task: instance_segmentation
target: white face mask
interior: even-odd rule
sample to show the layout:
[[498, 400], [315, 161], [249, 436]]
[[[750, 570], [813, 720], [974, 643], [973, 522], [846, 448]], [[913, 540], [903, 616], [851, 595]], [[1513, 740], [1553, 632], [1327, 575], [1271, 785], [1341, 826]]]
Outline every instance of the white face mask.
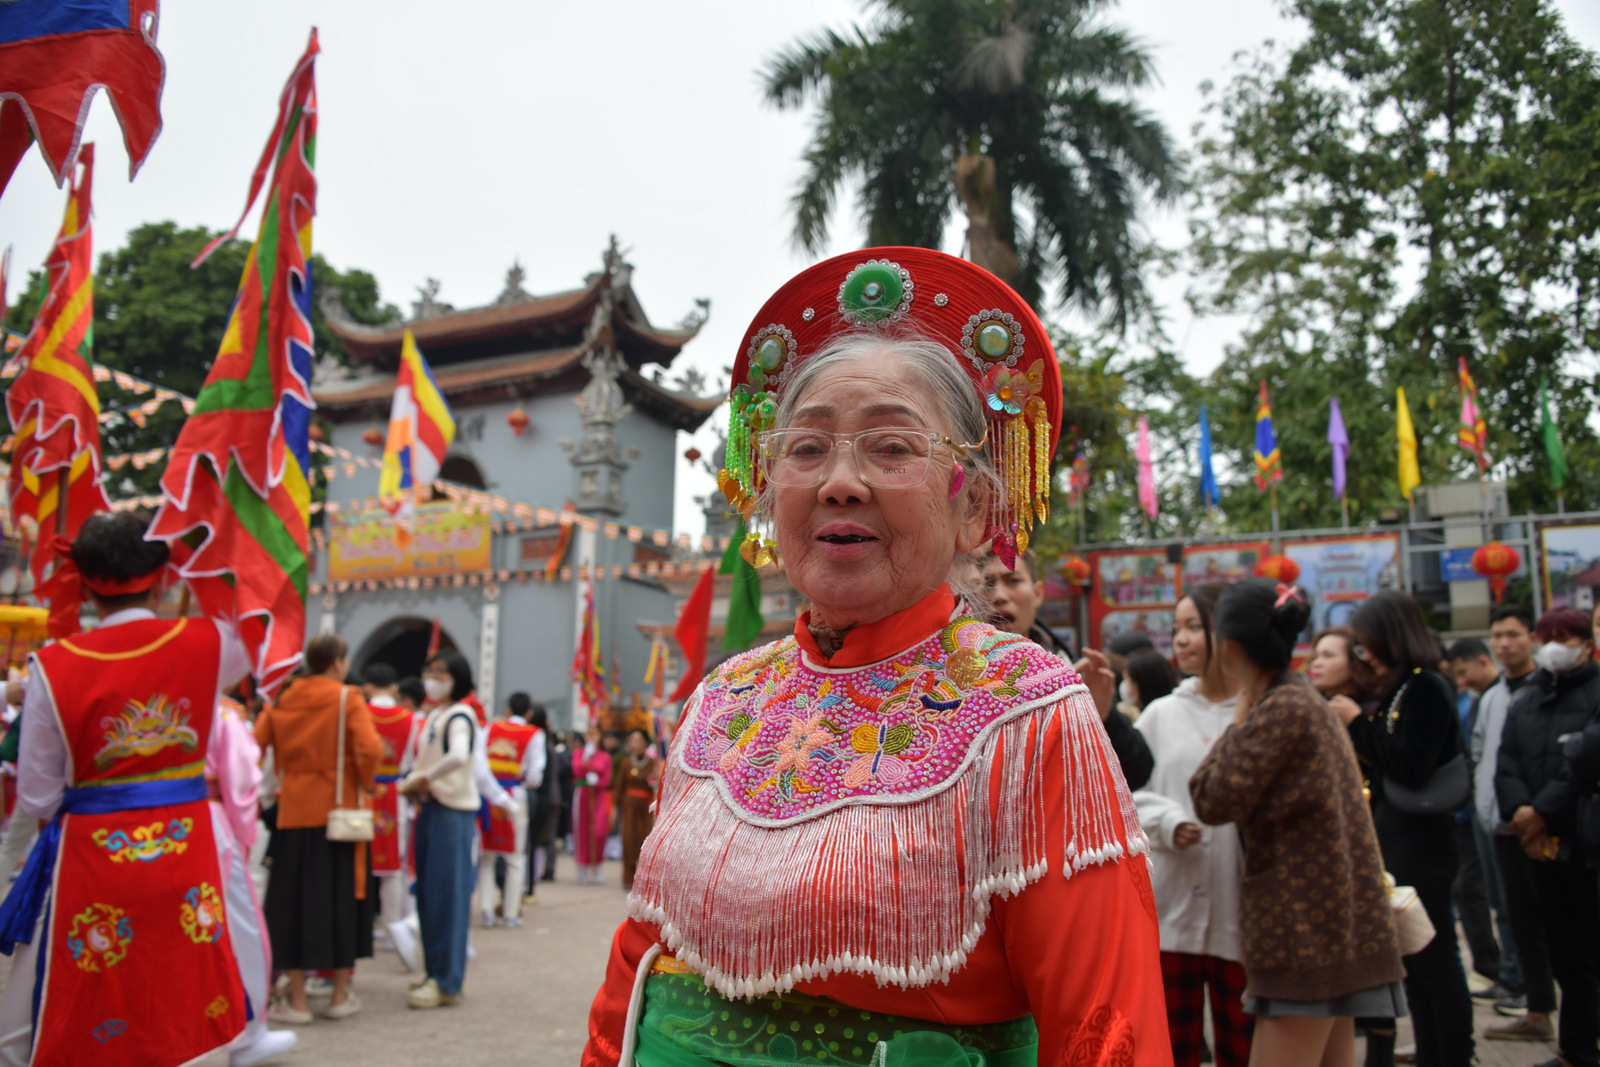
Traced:
[[1582, 666], [1586, 659], [1584, 646], [1573, 647], [1557, 642], [1547, 642], [1538, 649], [1535, 655], [1535, 659], [1538, 666], [1554, 674], [1564, 673]]
[[449, 699], [453, 690], [453, 681], [433, 678], [423, 678], [423, 685], [426, 693], [430, 700], [441, 703]]
[[1136, 686], [1130, 680], [1125, 678], [1119, 684], [1119, 698], [1122, 703], [1132, 704], [1136, 704], [1138, 700], [1138, 691]]

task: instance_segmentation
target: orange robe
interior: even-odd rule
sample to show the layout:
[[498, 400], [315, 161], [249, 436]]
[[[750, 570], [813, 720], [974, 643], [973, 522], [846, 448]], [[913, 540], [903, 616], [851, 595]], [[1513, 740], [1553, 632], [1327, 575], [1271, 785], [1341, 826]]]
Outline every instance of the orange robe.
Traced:
[[[1026, 792], [1040, 806], [1045, 867], [1013, 895], [993, 898], [978, 941], [945, 982], [881, 984], [871, 975], [845, 973], [796, 983], [796, 992], [831, 999], [854, 1008], [962, 1026], [1005, 1022], [1031, 1013], [1039, 1030], [1039, 1064], [1166, 1065], [1172, 1063], [1159, 958], [1159, 930], [1142, 837], [1135, 821], [1124, 822], [1126, 790], [1106, 745], [1067, 739], [1074, 751], [1063, 752], [1063, 718], [1057, 714], [1027, 726], [1025, 734], [1002, 735], [1036, 746], [1040, 721], [1046, 724], [1038, 759], [1029, 760], [1028, 775], [1036, 777]], [[618, 1062], [640, 960], [664, 940], [656, 923], [630, 918], [616, 933], [604, 984], [593, 1005], [583, 1067], [611, 1067]], [[812, 661], [834, 670], [877, 663], [927, 639], [951, 618], [953, 598], [943, 589], [912, 608], [852, 632], [831, 660], [823, 660], [802, 615], [794, 637]], [[1068, 826], [1069, 812], [1082, 810], [1063, 777], [1065, 765], [1077, 768], [1071, 790], [1096, 789], [1105, 794], [1092, 799], [1118, 813], [1114, 834], [1126, 853], [1119, 859], [1088, 863], [1067, 877], [1066, 840], [1082, 827]], [[680, 729], [666, 775], [656, 834], [662, 833], [686, 732]], [[988, 768], [989, 811], [1001, 811], [1005, 753], [1000, 749]], [[814, 914], [848, 909], [850, 900], [816, 900]], [[764, 909], [763, 920], [778, 924], [796, 919]], [[1066, 699], [1087, 701], [1081, 689]]]

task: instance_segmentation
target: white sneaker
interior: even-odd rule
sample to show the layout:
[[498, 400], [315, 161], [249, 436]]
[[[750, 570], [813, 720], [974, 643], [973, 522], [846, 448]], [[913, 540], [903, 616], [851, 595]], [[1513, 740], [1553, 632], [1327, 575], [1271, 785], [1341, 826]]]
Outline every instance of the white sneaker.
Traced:
[[482, 915], [482, 926], [485, 928], [494, 928], [497, 924], [496, 917], [493, 912], [484, 912]]
[[324, 1018], [332, 1020], [341, 1020], [352, 1016], [361, 1010], [361, 1003], [354, 993], [347, 992], [346, 999], [340, 1003], [331, 1005], [322, 1013]]
[[512, 929], [521, 928], [523, 925], [523, 920], [519, 917], [507, 917], [502, 920], [502, 924], [505, 928]]
[[307, 1025], [314, 1021], [314, 1015], [308, 1011], [300, 1011], [293, 1008], [285, 1001], [277, 1001], [272, 1005], [267, 1014], [268, 1021], [289, 1025]]
[[293, 1048], [297, 1042], [297, 1034], [287, 1031], [269, 1031], [263, 1026], [252, 1042], [229, 1053], [229, 1067], [254, 1067]]
[[414, 1009], [431, 1009], [439, 1007], [441, 994], [436, 980], [429, 978], [422, 985], [410, 991], [407, 995], [407, 1006]]
[[390, 924], [387, 929], [395, 950], [406, 970], [413, 973], [422, 970], [422, 961], [419, 942], [419, 930], [414, 914], [403, 920]]

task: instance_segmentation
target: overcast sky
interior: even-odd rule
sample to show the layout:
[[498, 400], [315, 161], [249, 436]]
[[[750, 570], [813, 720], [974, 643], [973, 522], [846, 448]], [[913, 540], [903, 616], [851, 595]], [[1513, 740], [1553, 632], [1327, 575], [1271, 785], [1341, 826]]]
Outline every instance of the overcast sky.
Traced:
[[[441, 298], [463, 308], [493, 300], [513, 259], [521, 261], [532, 293], [572, 289], [598, 265], [609, 234], [617, 235], [635, 266], [634, 285], [654, 322], [675, 324], [701, 296], [712, 298], [711, 321], [679, 359], [719, 378], [753, 314], [777, 286], [812, 260], [791, 246], [788, 201], [799, 179], [810, 115], [776, 112], [760, 103], [758, 70], [772, 53], [803, 33], [861, 18], [854, 0], [693, 0], [591, 0], [582, 4], [484, 0], [446, 5], [420, 0], [283, 0], [267, 5], [166, 0], [158, 37], [167, 65], [163, 130], [137, 179], [130, 184], [119, 130], [103, 93], [93, 106], [85, 138], [97, 142], [96, 247], [111, 249], [136, 225], [159, 219], [223, 229], [234, 222], [273, 119], [278, 95], [314, 24], [320, 28], [317, 247], [335, 266], [373, 271], [387, 300], [406, 310], [426, 277], [442, 281]], [[1144, 99], [1183, 144], [1200, 113], [1199, 83], [1226, 79], [1235, 52], [1297, 35], [1269, 0], [1137, 0], [1113, 9], [1110, 17], [1145, 40], [1163, 79]], [[29, 154], [0, 201], [0, 247], [14, 243], [12, 298], [26, 272], [41, 263], [59, 223], [63, 198], [36, 155]], [[1162, 286], [1174, 339], [1197, 370], [1214, 365], [1229, 334], [1227, 323], [1190, 323], [1177, 280]], [[1600, 2], [1556, 0], [1574, 37], [1600, 49]], [[678, 526], [700, 530], [690, 497], [713, 486], [680, 466]], [[833, 228], [832, 255], [861, 243], [853, 202], [843, 201]], [[1157, 232], [1175, 242], [1184, 232], [1181, 214], [1168, 212], [1150, 220]]]

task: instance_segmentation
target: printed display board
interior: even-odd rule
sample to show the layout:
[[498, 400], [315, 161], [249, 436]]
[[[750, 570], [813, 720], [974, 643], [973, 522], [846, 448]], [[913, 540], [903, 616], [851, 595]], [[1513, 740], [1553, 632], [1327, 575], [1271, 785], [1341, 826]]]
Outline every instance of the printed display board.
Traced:
[[1179, 596], [1179, 567], [1167, 561], [1165, 549], [1089, 553], [1088, 558], [1092, 571], [1089, 646], [1101, 647], [1112, 637], [1125, 632], [1141, 632], [1148, 636], [1157, 651], [1170, 656], [1174, 606]]
[[363, 580], [383, 577], [420, 576], [484, 571], [491, 566], [491, 521], [487, 510], [477, 509], [470, 515], [454, 502], [442, 501], [418, 505], [409, 544], [403, 549], [397, 544], [394, 520], [382, 509], [328, 515], [328, 578], [330, 582]]
[[1254, 577], [1260, 561], [1270, 555], [1270, 546], [1266, 541], [1187, 548], [1184, 552], [1182, 582], [1186, 590], [1203, 584], [1220, 583], [1227, 584]]
[[1592, 611], [1595, 603], [1595, 587], [1600, 585], [1600, 524], [1545, 526], [1541, 528], [1541, 553], [1546, 609], [1569, 607], [1586, 612]]
[[1298, 652], [1309, 653], [1311, 636], [1323, 628], [1345, 625], [1357, 606], [1376, 591], [1399, 586], [1399, 540], [1396, 533], [1285, 542], [1283, 553], [1301, 567], [1296, 583], [1309, 597], [1312, 609], [1310, 621]]

